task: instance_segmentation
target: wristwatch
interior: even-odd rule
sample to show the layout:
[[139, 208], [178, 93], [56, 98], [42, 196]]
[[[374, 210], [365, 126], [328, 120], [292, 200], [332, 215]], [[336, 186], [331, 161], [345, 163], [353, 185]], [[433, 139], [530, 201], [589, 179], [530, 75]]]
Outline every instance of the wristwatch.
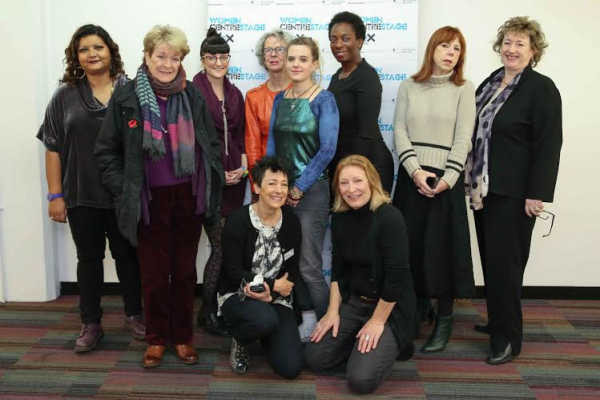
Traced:
[[48, 193], [46, 197], [48, 201], [52, 201], [58, 198], [62, 198], [63, 196], [63, 194], [61, 193], [51, 194], [53, 193]]

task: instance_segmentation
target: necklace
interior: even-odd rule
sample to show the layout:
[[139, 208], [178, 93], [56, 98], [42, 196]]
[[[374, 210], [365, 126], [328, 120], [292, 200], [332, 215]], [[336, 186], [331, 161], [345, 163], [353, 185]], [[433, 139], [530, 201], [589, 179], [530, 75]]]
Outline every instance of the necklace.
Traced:
[[299, 99], [311, 89], [315, 84], [313, 83], [311, 86], [298, 96], [296, 97], [294, 94], [293, 87], [288, 91], [292, 94], [291, 106], [291, 110], [294, 110], [296, 102]]

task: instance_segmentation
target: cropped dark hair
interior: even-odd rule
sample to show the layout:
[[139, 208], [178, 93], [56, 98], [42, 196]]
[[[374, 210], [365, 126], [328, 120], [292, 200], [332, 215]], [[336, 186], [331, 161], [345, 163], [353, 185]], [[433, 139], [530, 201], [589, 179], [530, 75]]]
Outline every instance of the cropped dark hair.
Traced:
[[120, 74], [125, 74], [122, 60], [119, 51], [119, 47], [112, 39], [106, 30], [99, 26], [91, 24], [87, 24], [78, 28], [73, 35], [69, 44], [65, 50], [65, 57], [66, 69], [60, 83], [66, 83], [71, 86], [75, 84], [78, 80], [76, 74], [76, 70], [81, 67], [78, 60], [78, 53], [80, 40], [85, 37], [95, 35], [101, 38], [108, 48], [110, 53], [111, 59], [109, 70], [110, 76], [113, 78]]
[[357, 39], [365, 39], [366, 35], [366, 28], [363, 21], [361, 17], [356, 14], [347, 11], [343, 11], [334, 15], [329, 24], [328, 30], [328, 34], [330, 37], [333, 26], [339, 23], [347, 23], [353, 26]]
[[275, 157], [269, 156], [265, 156], [257, 161], [253, 167], [250, 172], [254, 183], [260, 187], [262, 183], [264, 177], [267, 170], [269, 170], [274, 173], [281, 172], [287, 177], [289, 178], [289, 169], [286, 163], [282, 159]]
[[203, 41], [200, 48], [200, 57], [204, 56], [205, 53], [212, 54], [225, 54], [230, 52], [230, 47], [226, 41], [221, 36], [216, 29], [212, 27], [208, 29], [206, 37]]

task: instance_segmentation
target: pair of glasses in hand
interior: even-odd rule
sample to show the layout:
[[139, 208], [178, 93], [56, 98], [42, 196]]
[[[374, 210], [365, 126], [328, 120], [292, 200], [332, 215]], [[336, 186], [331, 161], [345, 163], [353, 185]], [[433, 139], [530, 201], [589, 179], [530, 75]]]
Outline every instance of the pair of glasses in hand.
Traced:
[[555, 218], [555, 214], [552, 213], [548, 211], [542, 210], [538, 216], [537, 214], [537, 218], [539, 218], [543, 220], [546, 220], [551, 219], [550, 227], [548, 233], [544, 235], [541, 236], [543, 237], [547, 237], [551, 234]]

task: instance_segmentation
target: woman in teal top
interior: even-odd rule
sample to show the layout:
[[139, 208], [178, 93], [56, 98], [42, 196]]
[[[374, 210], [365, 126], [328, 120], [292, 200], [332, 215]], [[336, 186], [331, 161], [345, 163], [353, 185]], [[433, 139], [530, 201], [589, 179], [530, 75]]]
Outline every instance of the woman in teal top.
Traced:
[[301, 223], [303, 240], [300, 257], [300, 273], [309, 291], [312, 308], [306, 299], [298, 299], [302, 310], [308, 310], [314, 308], [317, 318], [321, 318], [327, 310], [329, 291], [322, 273], [322, 260], [321, 256], [326, 228], [328, 223], [330, 201], [327, 168], [335, 153], [339, 126], [339, 114], [333, 94], [323, 90], [314, 82], [312, 75], [319, 67], [319, 50], [316, 42], [306, 36], [292, 40], [289, 44], [286, 57], [286, 68], [292, 82], [292, 87], [276, 96], [274, 101], [267, 147], [267, 154], [288, 160], [291, 165], [290, 181], [293, 182], [288, 195], [287, 204], [292, 206]]

